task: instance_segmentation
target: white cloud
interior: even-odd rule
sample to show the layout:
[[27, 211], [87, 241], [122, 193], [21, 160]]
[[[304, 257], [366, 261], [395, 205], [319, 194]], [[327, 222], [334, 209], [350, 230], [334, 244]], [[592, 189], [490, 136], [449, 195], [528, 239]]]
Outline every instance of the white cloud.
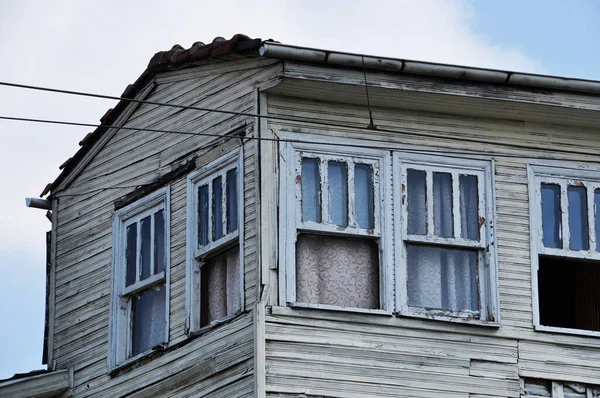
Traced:
[[[469, 3], [441, 0], [417, 1], [267, 1], [259, 5], [248, 1], [224, 2], [172, 1], [168, 3], [140, 1], [136, 3], [119, 1], [89, 2], [58, 0], [51, 2], [3, 2], [0, 14], [0, 53], [4, 54], [0, 68], [0, 80], [116, 95], [139, 76], [155, 52], [169, 49], [175, 42], [189, 48], [195, 41], [209, 41], [216, 36], [230, 37], [237, 32], [256, 37], [271, 38], [290, 44], [413, 59], [537, 72], [544, 72], [534, 59], [516, 49], [508, 48], [477, 35], [470, 27], [473, 16]], [[0, 344], [0, 352], [7, 352], [5, 346], [23, 344], [39, 346], [42, 337], [38, 330], [18, 326], [28, 324], [23, 320], [40, 314], [28, 312], [18, 298], [24, 289], [6, 281], [19, 279], [26, 269], [36, 269], [30, 276], [39, 284], [44, 279], [44, 232], [50, 227], [43, 210], [25, 209], [24, 197], [38, 195], [44, 186], [58, 175], [58, 166], [78, 149], [77, 143], [90, 129], [0, 121], [0, 181], [2, 188], [0, 199], [0, 251], [29, 252], [35, 256], [0, 258], [0, 272], [9, 278], [0, 278], [0, 291], [14, 296], [15, 312], [0, 314], [9, 328]], [[0, 115], [97, 122], [112, 102], [0, 87]], [[10, 357], [0, 356], [4, 370]], [[31, 363], [31, 368], [42, 367], [39, 363]], [[0, 377], [10, 376], [7, 369]]]

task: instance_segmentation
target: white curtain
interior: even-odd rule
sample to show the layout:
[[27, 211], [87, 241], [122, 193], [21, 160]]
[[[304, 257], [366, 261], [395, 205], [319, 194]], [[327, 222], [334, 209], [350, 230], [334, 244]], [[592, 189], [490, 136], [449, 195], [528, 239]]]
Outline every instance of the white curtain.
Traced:
[[345, 307], [379, 309], [379, 273], [378, 246], [375, 240], [301, 234], [298, 238], [296, 250], [296, 300], [301, 303], [324, 304]]
[[407, 284], [409, 305], [422, 308], [451, 310], [455, 311], [470, 310], [475, 311], [479, 309], [477, 274], [477, 251], [452, 249], [425, 245], [409, 245], [407, 247], [407, 273], [408, 277]]
[[201, 306], [208, 312], [204, 318], [206, 324], [241, 311], [240, 281], [239, 264], [239, 246], [236, 246], [217, 256], [211, 259], [202, 266], [202, 276], [203, 280], [202, 285], [201, 300], [206, 300], [206, 304]]

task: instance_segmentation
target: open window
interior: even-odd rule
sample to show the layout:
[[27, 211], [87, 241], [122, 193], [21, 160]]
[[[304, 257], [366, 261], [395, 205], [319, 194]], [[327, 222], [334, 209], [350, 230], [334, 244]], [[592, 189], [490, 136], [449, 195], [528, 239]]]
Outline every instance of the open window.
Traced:
[[113, 229], [113, 289], [111, 299], [111, 325], [109, 365], [111, 369], [141, 357], [160, 347], [168, 341], [169, 295], [169, 188], [164, 188], [116, 212]]
[[399, 311], [402, 315], [423, 316], [444, 319], [460, 318], [490, 322], [498, 322], [495, 247], [492, 229], [494, 215], [491, 162], [444, 157], [394, 153], [394, 184], [396, 228], [397, 299]]
[[243, 175], [241, 167], [242, 150], [236, 150], [206, 165], [188, 176], [188, 228], [187, 232], [188, 262], [188, 297], [189, 327], [192, 332], [208, 326], [214, 325], [239, 313], [243, 307], [242, 198]]
[[534, 321], [537, 329], [572, 333], [600, 335], [600, 291], [597, 287], [600, 282], [600, 245], [597, 239], [600, 228], [600, 218], [598, 214], [600, 203], [600, 174], [581, 169], [548, 167], [542, 166], [530, 166], [530, 191], [532, 247], [532, 276], [534, 296]]
[[386, 236], [385, 220], [382, 215], [385, 207], [390, 204], [387, 198], [387, 186], [391, 180], [388, 170], [390, 152], [373, 150], [344, 150], [326, 145], [307, 145], [282, 143], [282, 167], [280, 187], [280, 239], [283, 244], [279, 254], [282, 266], [282, 305], [337, 309], [350, 309], [360, 311], [390, 311], [386, 294], [391, 290], [386, 285], [389, 281], [386, 268], [390, 263], [383, 253], [384, 247], [392, 243]]

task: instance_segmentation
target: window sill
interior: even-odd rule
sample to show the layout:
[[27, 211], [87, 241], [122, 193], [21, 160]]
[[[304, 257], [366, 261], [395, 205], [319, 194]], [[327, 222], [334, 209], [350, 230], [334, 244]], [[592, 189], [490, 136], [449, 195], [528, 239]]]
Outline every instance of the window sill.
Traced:
[[466, 325], [481, 326], [495, 328], [499, 328], [501, 323], [494, 321], [486, 321], [472, 317], [475, 314], [467, 313], [457, 313], [456, 315], [441, 311], [420, 311], [416, 309], [412, 311], [401, 311], [396, 314], [398, 317], [407, 318], [415, 318], [431, 320], [444, 322], [457, 323]]
[[288, 303], [288, 307], [293, 308], [301, 308], [322, 310], [331, 311], [335, 311], [357, 313], [362, 313], [384, 315], [393, 315], [392, 312], [384, 309], [368, 309], [364, 308], [344, 307], [335, 306], [331, 305], [319, 304], [297, 303]]
[[196, 329], [190, 330], [188, 333], [189, 338], [192, 338], [200, 336], [220, 326], [220, 325], [227, 324], [231, 322], [237, 318], [242, 314], [244, 314], [244, 311], [240, 311], [234, 314], [233, 314], [221, 319], [213, 321], [209, 324]]
[[165, 342], [154, 347], [146, 351], [126, 360], [121, 363], [114, 366], [110, 368], [109, 373], [110, 377], [112, 378], [117, 376], [132, 368], [136, 367], [141, 364], [151, 360], [153, 358], [161, 354], [166, 350], [169, 343]]
[[[272, 315], [279, 316], [289, 316], [313, 319], [320, 319], [328, 321], [338, 321], [397, 327], [406, 327], [415, 329], [431, 329], [448, 330], [449, 328], [455, 328], [455, 325], [461, 325], [465, 327], [464, 331], [473, 330], [472, 327], [484, 327], [484, 329], [496, 330], [500, 329], [500, 323], [470, 319], [458, 318], [447, 316], [436, 316], [434, 317], [430, 314], [422, 314], [413, 312], [404, 314], [396, 314], [383, 310], [368, 310], [336, 307], [328, 308], [323, 308], [326, 306], [289, 304], [288, 306], [272, 306], [271, 311]], [[428, 322], [432, 320], [437, 322]]]
[[536, 324], [534, 328], [536, 332], [551, 333], [564, 334], [581, 336], [596, 337], [600, 337], [600, 331], [595, 331], [579, 329], [564, 328], [551, 326], [548, 326]]

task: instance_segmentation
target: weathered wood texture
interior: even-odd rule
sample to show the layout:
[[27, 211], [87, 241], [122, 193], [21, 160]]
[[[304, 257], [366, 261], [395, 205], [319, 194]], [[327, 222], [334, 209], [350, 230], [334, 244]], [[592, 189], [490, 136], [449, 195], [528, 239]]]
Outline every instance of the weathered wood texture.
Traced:
[[[576, 162], [600, 162], [600, 141], [595, 130], [579, 127], [542, 124], [529, 122], [444, 114], [421, 105], [420, 111], [379, 107], [372, 108], [375, 126], [396, 132], [366, 130], [369, 121], [367, 108], [354, 97], [344, 103], [324, 102], [323, 98], [343, 99], [334, 92], [322, 95], [321, 100], [308, 99], [314, 92], [297, 92], [295, 87], [278, 88], [268, 98], [268, 114], [291, 116], [315, 122], [297, 122], [269, 121], [269, 130], [322, 135], [333, 145], [347, 138], [358, 139], [364, 145], [395, 149], [418, 149], [435, 153], [458, 152], [467, 158], [482, 155], [495, 160], [496, 227], [498, 251], [498, 273], [501, 325], [496, 328], [365, 314], [349, 314], [273, 307], [273, 314], [266, 317], [266, 392], [273, 397], [314, 396], [349, 397], [519, 397], [519, 376], [592, 383], [600, 379], [600, 338], [542, 333], [533, 331], [527, 166], [540, 158]], [[340, 124], [347, 127], [325, 126], [322, 122]]]
[[[201, 135], [173, 134], [142, 131], [120, 130], [114, 135], [67, 188], [55, 193], [58, 200], [57, 256], [56, 261], [56, 312], [54, 334], [54, 357], [58, 369], [74, 367], [74, 391], [76, 396], [164, 396], [168, 390], [174, 396], [251, 396], [254, 388], [253, 371], [253, 343], [252, 311], [257, 295], [256, 160], [256, 143], [250, 139], [244, 143], [244, 255], [245, 313], [234, 320], [188, 342], [185, 328], [186, 228], [186, 176], [171, 181], [170, 327], [168, 347], [178, 344], [186, 344], [135, 368], [129, 369], [113, 378], [109, 377], [107, 361], [112, 258], [112, 226], [115, 201], [141, 185], [150, 183], [170, 171], [185, 159], [197, 155], [196, 163], [199, 167], [241, 144], [239, 138], [214, 146], [216, 138], [200, 134], [225, 134], [245, 124], [250, 135], [254, 134], [254, 119], [244, 116], [188, 110], [144, 104], [138, 106], [124, 124], [130, 127], [192, 132]], [[242, 59], [210, 64], [180, 71], [165, 73], [156, 77], [156, 86], [147, 99], [153, 101], [254, 113], [256, 100], [254, 85], [279, 75], [280, 67], [276, 61], [261, 59]]]

